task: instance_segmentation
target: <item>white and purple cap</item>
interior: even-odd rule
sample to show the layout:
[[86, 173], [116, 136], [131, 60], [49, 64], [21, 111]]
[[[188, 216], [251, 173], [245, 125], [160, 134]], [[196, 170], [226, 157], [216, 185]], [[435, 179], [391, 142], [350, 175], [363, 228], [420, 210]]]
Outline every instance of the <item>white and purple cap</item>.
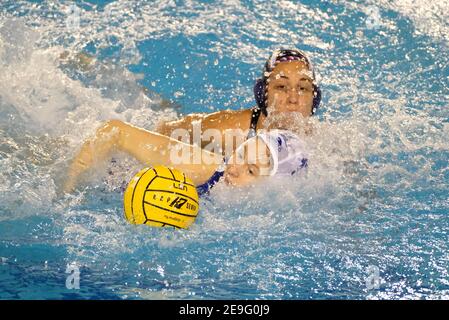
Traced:
[[246, 141], [235, 151], [238, 153], [242, 151], [245, 145], [257, 137], [265, 143], [270, 152], [270, 168], [263, 175], [276, 176], [290, 176], [298, 172], [306, 169], [308, 165], [308, 157], [304, 143], [301, 140], [297, 135], [287, 130], [275, 129], [277, 130], [261, 131], [255, 136]]
[[287, 175], [292, 175], [301, 170], [307, 168], [308, 164], [308, 156], [305, 150], [304, 143], [299, 138], [299, 137], [290, 131], [284, 130], [273, 130], [263, 133], [259, 133], [257, 136], [263, 140], [270, 150], [271, 160], [270, 176]]

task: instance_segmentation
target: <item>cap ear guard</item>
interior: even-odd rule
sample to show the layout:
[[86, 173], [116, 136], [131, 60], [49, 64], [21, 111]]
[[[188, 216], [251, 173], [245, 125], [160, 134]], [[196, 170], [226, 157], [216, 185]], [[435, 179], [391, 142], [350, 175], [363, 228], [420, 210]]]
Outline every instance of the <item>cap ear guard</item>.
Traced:
[[269, 176], [278, 175], [292, 175], [302, 169], [306, 169], [308, 162], [308, 155], [304, 144], [297, 135], [289, 131], [276, 129], [267, 132], [263, 132], [257, 135], [266, 145], [270, 151], [271, 165]]

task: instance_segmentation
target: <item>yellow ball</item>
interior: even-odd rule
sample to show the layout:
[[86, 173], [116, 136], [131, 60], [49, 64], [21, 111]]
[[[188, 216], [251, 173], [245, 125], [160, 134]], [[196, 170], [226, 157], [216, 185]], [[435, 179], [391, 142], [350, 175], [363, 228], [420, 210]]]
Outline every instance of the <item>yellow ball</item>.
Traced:
[[194, 221], [197, 216], [199, 208], [197, 191], [195, 186], [190, 179], [185, 176], [185, 174], [175, 169], [162, 166], [158, 166], [150, 168], [145, 168], [135, 175], [130, 181], [124, 194], [124, 207], [125, 217], [131, 224], [144, 224], [157, 227], [162, 227], [169, 226], [179, 228], [188, 228]]

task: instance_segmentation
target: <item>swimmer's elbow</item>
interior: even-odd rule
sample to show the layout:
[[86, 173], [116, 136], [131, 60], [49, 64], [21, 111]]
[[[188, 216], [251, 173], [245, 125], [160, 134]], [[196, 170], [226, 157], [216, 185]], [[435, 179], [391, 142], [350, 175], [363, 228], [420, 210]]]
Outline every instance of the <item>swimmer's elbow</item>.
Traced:
[[155, 130], [156, 132], [166, 136], [170, 136], [174, 130], [179, 129], [189, 129], [191, 125], [191, 120], [189, 116], [179, 120], [166, 122], [164, 121], [158, 124]]
[[163, 135], [167, 135], [167, 122], [165, 121], [161, 121], [163, 122], [158, 123], [155, 128], [154, 131], [158, 133]]
[[97, 143], [103, 143], [117, 145], [120, 139], [120, 137], [126, 125], [127, 124], [122, 121], [117, 119], [113, 119], [104, 123], [98, 130], [96, 135], [97, 141]]
[[123, 121], [116, 119], [112, 119], [107, 121], [106, 121], [103, 126], [104, 129], [109, 130], [116, 129], [120, 130], [121, 129], [126, 125]]

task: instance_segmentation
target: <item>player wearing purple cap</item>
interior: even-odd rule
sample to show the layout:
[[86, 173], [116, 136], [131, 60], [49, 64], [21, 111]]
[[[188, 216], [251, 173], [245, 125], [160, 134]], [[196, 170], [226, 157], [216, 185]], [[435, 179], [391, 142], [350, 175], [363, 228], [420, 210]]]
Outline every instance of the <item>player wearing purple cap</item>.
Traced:
[[[193, 124], [201, 124], [202, 133], [209, 129], [217, 129], [221, 131], [221, 145], [225, 145], [226, 130], [240, 129], [242, 133], [250, 137], [254, 135], [258, 129], [285, 129], [293, 131], [298, 131], [289, 120], [291, 118], [290, 113], [294, 112], [306, 118], [314, 114], [320, 105], [321, 97], [321, 92], [317, 82], [314, 67], [309, 57], [303, 51], [296, 49], [279, 49], [274, 51], [266, 62], [260, 79], [256, 80], [254, 87], [254, 94], [256, 102], [256, 106], [250, 109], [238, 110], [225, 110], [207, 114], [191, 114], [179, 120], [159, 124], [155, 131], [170, 137], [175, 129], [184, 129], [190, 133], [191, 143], [198, 143], [204, 149], [211, 141], [193, 141]], [[280, 120], [266, 121], [268, 117], [279, 115], [282, 117], [273, 117]], [[236, 144], [233, 148], [239, 147]]]

